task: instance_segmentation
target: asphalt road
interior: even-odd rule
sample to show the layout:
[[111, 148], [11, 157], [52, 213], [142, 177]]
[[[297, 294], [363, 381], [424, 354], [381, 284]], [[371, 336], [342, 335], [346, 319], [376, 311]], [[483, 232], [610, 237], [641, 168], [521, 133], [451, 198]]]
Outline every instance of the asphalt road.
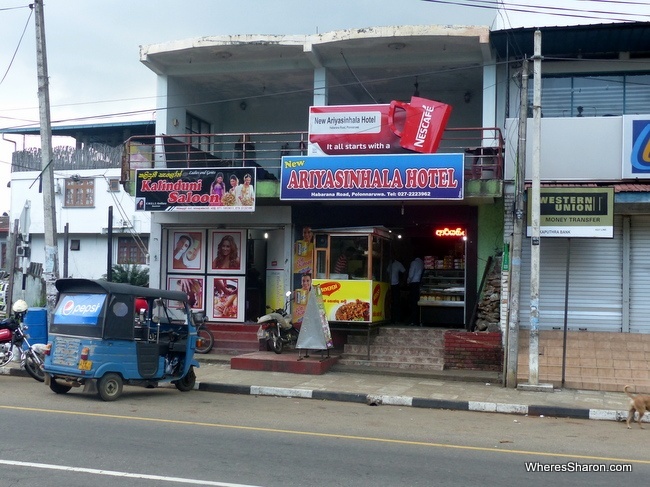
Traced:
[[[0, 444], [0, 485], [26, 487], [204, 485], [235, 486], [428, 486], [435, 485], [464, 486], [546, 486], [551, 482], [560, 485], [609, 486], [624, 482], [647, 483], [650, 466], [645, 446], [650, 430], [626, 429], [624, 424], [616, 423], [409, 408], [295, 399], [197, 392], [181, 393], [175, 389], [147, 389], [127, 387], [119, 401], [107, 403], [76, 389], [65, 395], [55, 395], [45, 386], [29, 378], [0, 376], [0, 413], [3, 440]], [[632, 468], [631, 472], [586, 472], [594, 468]], [[528, 472], [529, 467], [570, 470], [563, 472]]]

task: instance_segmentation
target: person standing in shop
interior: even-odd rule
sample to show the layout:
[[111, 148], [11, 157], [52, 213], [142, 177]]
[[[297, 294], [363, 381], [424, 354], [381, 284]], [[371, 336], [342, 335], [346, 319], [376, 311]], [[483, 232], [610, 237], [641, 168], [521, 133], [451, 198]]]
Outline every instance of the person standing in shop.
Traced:
[[410, 321], [412, 326], [421, 326], [420, 320], [418, 303], [420, 296], [420, 284], [424, 268], [424, 263], [422, 258], [416, 255], [409, 267], [407, 281], [409, 288], [409, 301]]
[[388, 266], [388, 273], [390, 277], [391, 291], [391, 324], [397, 322], [400, 317], [399, 308], [400, 310], [400, 275], [406, 272], [405, 268], [402, 263], [395, 259], [392, 259]]

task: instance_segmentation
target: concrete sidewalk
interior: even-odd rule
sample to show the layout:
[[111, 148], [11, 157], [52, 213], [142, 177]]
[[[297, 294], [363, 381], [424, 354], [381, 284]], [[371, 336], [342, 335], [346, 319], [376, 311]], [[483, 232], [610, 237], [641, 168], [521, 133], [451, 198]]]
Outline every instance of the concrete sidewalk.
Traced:
[[275, 372], [263, 372], [230, 369], [230, 364], [221, 357], [208, 355], [198, 357], [201, 367], [196, 371], [199, 391], [292, 397], [362, 403], [374, 405], [393, 405], [426, 408], [505, 413], [523, 415], [550, 416], [621, 421], [627, 417], [628, 397], [624, 392], [610, 392], [557, 389], [552, 392], [536, 392], [505, 388], [495, 373], [476, 373], [457, 371], [444, 371], [437, 373], [420, 373], [391, 371], [381, 374], [335, 366], [331, 371], [321, 375], [306, 375]]
[[[231, 369], [229, 360], [231, 356], [210, 354], [196, 356], [201, 366], [196, 370], [198, 391], [303, 398], [380, 405], [488, 412], [525, 415], [564, 417], [586, 419], [622, 421], [627, 417], [628, 398], [624, 392], [609, 392], [561, 389], [556, 389], [552, 392], [538, 392], [504, 388], [495, 373], [490, 374], [456, 371], [444, 371], [436, 373], [418, 373], [403, 371], [384, 371], [377, 373], [369, 369], [361, 371], [339, 366], [322, 375], [308, 375], [277, 372], [237, 370]], [[16, 375], [30, 377], [15, 362], [0, 369], [0, 374]]]

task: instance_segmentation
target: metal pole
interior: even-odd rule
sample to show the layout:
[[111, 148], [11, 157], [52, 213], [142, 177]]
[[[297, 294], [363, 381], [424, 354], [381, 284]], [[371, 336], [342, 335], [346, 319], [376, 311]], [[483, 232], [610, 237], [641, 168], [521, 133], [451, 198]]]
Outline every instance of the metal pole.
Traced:
[[530, 317], [529, 370], [529, 385], [539, 385], [539, 287], [540, 257], [540, 190], [541, 124], [541, 30], [536, 30], [534, 34], [534, 48], [533, 69], [534, 83], [533, 106], [533, 155], [532, 159], [531, 222], [532, 233], [531, 248]]
[[522, 67], [520, 104], [518, 132], [519, 133], [515, 192], [514, 217], [514, 224], [511, 250], [510, 255], [510, 269], [511, 269], [508, 329], [507, 340], [506, 387], [515, 388], [517, 384], [517, 365], [518, 361], [520, 294], [522, 242], [524, 227], [524, 197], [526, 152], [527, 112], [528, 93], [529, 63], [528, 59], [524, 59]]
[[57, 294], [55, 286], [55, 282], [59, 276], [56, 217], [54, 197], [54, 177], [52, 159], [52, 144], [49, 91], [44, 22], [43, 0], [35, 0], [33, 6], [35, 14], [38, 86], [42, 164], [42, 177], [44, 221], [45, 260], [43, 273], [45, 281], [48, 310], [51, 314], [55, 308]]
[[566, 360], [567, 344], [568, 322], [568, 304], [569, 288], [570, 266], [571, 238], [567, 238], [567, 256], [566, 263], [565, 286], [564, 320], [563, 347], [562, 372], [562, 387], [564, 387], [565, 383]]
[[112, 283], [113, 273], [112, 249], [113, 247], [113, 230], [112, 226], [113, 216], [113, 206], [109, 206], [108, 211], [107, 237], [107, 247], [108, 245], [107, 253], [107, 281]]

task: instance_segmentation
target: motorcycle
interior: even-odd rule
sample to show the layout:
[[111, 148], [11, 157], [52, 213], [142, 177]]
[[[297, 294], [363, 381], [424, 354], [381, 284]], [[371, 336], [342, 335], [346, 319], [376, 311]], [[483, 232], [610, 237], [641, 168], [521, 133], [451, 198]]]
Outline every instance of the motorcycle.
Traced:
[[45, 378], [43, 367], [44, 361], [44, 344], [38, 344], [31, 345], [28, 340], [28, 335], [25, 333], [29, 327], [23, 324], [24, 317], [28, 309], [27, 303], [23, 300], [18, 300], [12, 307], [12, 315], [0, 321], [0, 367], [3, 367], [13, 360], [20, 360], [21, 367], [24, 368], [31, 377], [40, 382], [44, 382]]
[[295, 347], [298, 339], [299, 330], [295, 328], [291, 322], [289, 308], [291, 293], [290, 291], [286, 293], [286, 300], [283, 308], [274, 309], [268, 306], [266, 308], [271, 310], [271, 312], [259, 318], [257, 322], [260, 326], [258, 330], [258, 339], [266, 341], [268, 349], [273, 351], [277, 354], [281, 354], [285, 346], [290, 346]]

